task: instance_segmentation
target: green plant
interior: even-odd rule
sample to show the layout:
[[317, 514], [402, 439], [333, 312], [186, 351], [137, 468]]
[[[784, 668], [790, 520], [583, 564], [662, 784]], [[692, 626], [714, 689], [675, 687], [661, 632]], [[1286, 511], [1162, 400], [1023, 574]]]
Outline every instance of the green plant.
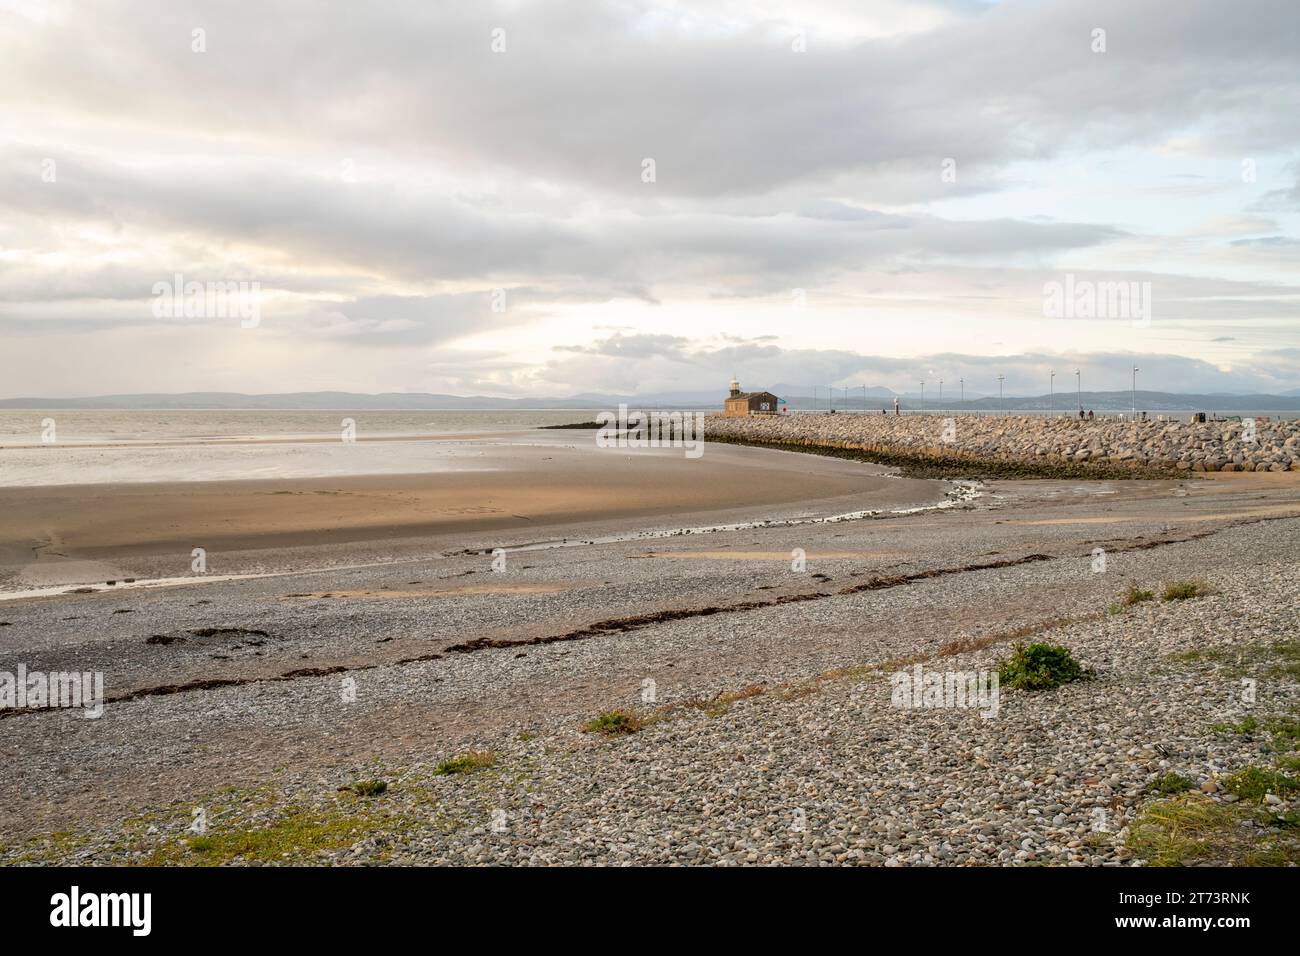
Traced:
[[1194, 581], [1183, 581], [1167, 584], [1161, 597], [1165, 601], [1184, 600], [1204, 596], [1208, 591], [1204, 584]]
[[1197, 793], [1187, 793], [1149, 803], [1131, 826], [1126, 845], [1135, 855], [1153, 866], [1183, 866], [1200, 864], [1254, 866], [1293, 866], [1300, 861], [1300, 844], [1289, 816], [1274, 814], [1261, 807], [1244, 803], [1221, 803]]
[[1227, 790], [1246, 800], [1261, 800], [1267, 794], [1279, 795], [1300, 789], [1300, 780], [1277, 771], [1263, 769], [1252, 765], [1246, 767], [1224, 780], [1224, 785]]
[[1138, 587], [1130, 583], [1121, 600], [1122, 607], [1131, 607], [1143, 602], [1153, 600], [1155, 596], [1153, 591], [1145, 590]]
[[1216, 723], [1210, 727], [1213, 732], [1221, 734], [1232, 734], [1246, 736], [1254, 734], [1259, 728], [1259, 722], [1252, 716], [1248, 716], [1238, 723]]
[[641, 729], [641, 721], [634, 715], [618, 710], [601, 713], [593, 720], [583, 726], [583, 732], [596, 733], [611, 736], [631, 734]]
[[1272, 736], [1269, 748], [1280, 753], [1300, 748], [1300, 721], [1290, 717], [1284, 717], [1266, 721], [1264, 727]]
[[1012, 656], [1000, 664], [998, 673], [1000, 685], [1023, 690], [1045, 690], [1091, 676], [1091, 672], [1083, 667], [1064, 646], [1039, 643], [1027, 644], [1014, 644]]
[[355, 782], [350, 785], [349, 789], [356, 794], [360, 796], [370, 797], [379, 796], [387, 791], [388, 785], [385, 781], [376, 779]]
[[1153, 781], [1150, 789], [1154, 792], [1165, 794], [1174, 794], [1184, 792], [1194, 788], [1194, 781], [1176, 772], [1169, 772]]
[[213, 850], [216, 846], [216, 842], [211, 836], [196, 836], [189, 839], [188, 843], [191, 850], [196, 853], [207, 853]]
[[496, 762], [496, 754], [489, 751], [475, 751], [446, 759], [437, 764], [433, 771], [433, 775], [447, 775], [476, 772], [493, 766]]

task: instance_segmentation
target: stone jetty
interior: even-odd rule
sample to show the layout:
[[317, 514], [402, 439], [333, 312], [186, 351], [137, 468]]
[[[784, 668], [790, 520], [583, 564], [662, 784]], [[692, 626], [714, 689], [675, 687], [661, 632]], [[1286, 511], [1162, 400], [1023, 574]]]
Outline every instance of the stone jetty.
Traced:
[[799, 414], [729, 418], [718, 415], [706, 419], [706, 439], [713, 440], [859, 450], [920, 460], [989, 462], [1036, 467], [1082, 466], [1081, 471], [1109, 472], [1300, 471], [1300, 420], [1246, 419], [1239, 421], [1138, 421], [1114, 418], [1085, 421], [1069, 417], [832, 414]]

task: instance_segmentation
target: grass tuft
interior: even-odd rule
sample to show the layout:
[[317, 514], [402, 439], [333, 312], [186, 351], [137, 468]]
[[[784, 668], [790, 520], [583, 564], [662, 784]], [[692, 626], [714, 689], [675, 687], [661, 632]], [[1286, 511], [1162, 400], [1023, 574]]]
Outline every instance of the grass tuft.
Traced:
[[1185, 792], [1194, 789], [1195, 785], [1191, 779], [1175, 772], [1168, 772], [1152, 782], [1150, 789], [1154, 792], [1169, 795]]
[[1153, 600], [1155, 596], [1154, 592], [1149, 590], [1144, 590], [1133, 584], [1130, 584], [1121, 599], [1121, 603], [1123, 607], [1131, 607], [1141, 603]]
[[473, 751], [443, 760], [434, 767], [433, 775], [450, 775], [476, 772], [494, 766], [496, 762], [496, 753], [489, 751]]
[[1012, 656], [1000, 664], [998, 673], [1000, 686], [1023, 690], [1042, 690], [1051, 689], [1070, 682], [1091, 677], [1091, 672], [1083, 667], [1064, 646], [1035, 643], [1027, 645], [1021, 643], [1014, 646]]
[[615, 710], [601, 713], [594, 719], [583, 726], [582, 731], [588, 733], [597, 733], [608, 736], [626, 735], [639, 731], [643, 724], [635, 715], [619, 710]]
[[1223, 781], [1225, 788], [1245, 800], [1262, 800], [1266, 794], [1282, 795], [1300, 789], [1300, 780], [1278, 771], [1265, 769], [1251, 765], [1244, 768]]
[[1200, 582], [1189, 580], [1187, 581], [1173, 582], [1166, 585], [1162, 595], [1162, 600], [1167, 601], [1186, 600], [1203, 596], [1209, 592], [1206, 585]]
[[1211, 726], [1211, 731], [1218, 734], [1250, 736], [1257, 732], [1260, 724], [1254, 716], [1248, 716], [1237, 723], [1217, 723]]
[[1153, 866], [1227, 865], [1256, 866], [1288, 866], [1300, 863], [1300, 843], [1288, 816], [1280, 816], [1254, 805], [1239, 803], [1221, 803], [1197, 793], [1187, 793], [1148, 804], [1131, 826], [1125, 846], [1138, 857]]
[[377, 779], [370, 779], [356, 782], [350, 785], [347, 789], [360, 796], [369, 797], [373, 797], [381, 795], [388, 790], [388, 786], [387, 782]]

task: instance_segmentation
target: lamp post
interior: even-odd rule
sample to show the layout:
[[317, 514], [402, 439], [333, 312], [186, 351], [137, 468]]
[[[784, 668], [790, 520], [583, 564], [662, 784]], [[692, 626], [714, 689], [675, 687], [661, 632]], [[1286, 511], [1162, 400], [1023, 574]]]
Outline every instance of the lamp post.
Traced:
[[1049, 415], [1054, 409], [1054, 383], [1055, 371], [1051, 369], [1049, 376]]
[[925, 384], [922, 380], [920, 383], [920, 411], [923, 415], [924, 411], [924, 388]]
[[941, 378], [939, 381], [939, 409], [942, 413], [943, 410], [942, 403], [942, 393], [943, 381]]
[[960, 393], [960, 400], [959, 405], [964, 405], [964, 377], [959, 377]]
[[1083, 409], [1081, 397], [1081, 374], [1080, 369], [1076, 368], [1076, 379], [1078, 394], [1079, 411], [1082, 412]]
[[1132, 398], [1132, 403], [1131, 412], [1135, 418], [1136, 412], [1136, 376], [1140, 369], [1135, 366], [1132, 371], [1133, 373]]
[[1001, 410], [1001, 414], [1005, 417], [1006, 412], [1003, 391], [1004, 376], [1000, 373], [998, 377], [999, 385], [999, 397]]

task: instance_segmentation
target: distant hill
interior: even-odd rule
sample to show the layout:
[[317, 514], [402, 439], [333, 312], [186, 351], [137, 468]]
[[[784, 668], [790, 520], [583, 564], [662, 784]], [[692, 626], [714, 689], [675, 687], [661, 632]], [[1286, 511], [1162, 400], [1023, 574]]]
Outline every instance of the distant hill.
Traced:
[[[639, 395], [584, 393], [561, 398], [468, 396], [427, 393], [387, 393], [371, 394], [329, 391], [252, 395], [232, 392], [148, 393], [66, 398], [24, 397], [0, 400], [0, 409], [155, 409], [302, 410], [323, 409], [380, 410], [612, 409], [623, 403], [635, 407], [720, 408], [726, 391], [654, 393]], [[1300, 411], [1300, 389], [1277, 395], [1182, 394], [1150, 391], [1137, 391], [1137, 408], [1150, 412], [1235, 412]], [[838, 389], [819, 389], [814, 400], [811, 388], [786, 385], [765, 386], [756, 383], [744, 386], [748, 390], [770, 390], [787, 401], [791, 410], [836, 409], [851, 410], [891, 408], [896, 393], [882, 387]], [[965, 403], [954, 401], [955, 395], [945, 391], [941, 407], [938, 395], [927, 390], [923, 404], [919, 393], [899, 393], [899, 402], [905, 410], [925, 409], [1035, 411], [1048, 410], [1050, 396], [981, 396], [968, 393]], [[1102, 411], [1125, 411], [1132, 406], [1130, 391], [1110, 392], [1058, 392], [1050, 398], [1052, 408], [1063, 410], [1082, 407]]]
[[269, 394], [247, 394], [228, 392], [202, 392], [167, 394], [127, 394], [55, 399], [29, 397], [0, 400], [0, 408], [83, 409], [153, 409], [176, 410], [192, 409], [263, 410], [361, 409], [410, 410], [527, 409], [603, 408], [629, 399], [625, 397], [591, 395], [561, 399], [536, 398], [508, 399], [484, 396], [461, 396], [425, 393], [388, 393], [370, 394], [328, 391]]
[[[1287, 396], [1256, 394], [1240, 395], [1216, 394], [1183, 394], [1138, 390], [1136, 394], [1136, 407], [1139, 411], [1158, 412], [1181, 411], [1231, 412], [1286, 411], [1300, 410], [1300, 396]], [[1080, 401], [1085, 409], [1113, 411], [1128, 411], [1134, 406], [1134, 395], [1129, 391], [1110, 392], [1083, 392], [1081, 398], [1076, 393], [1058, 392], [1052, 398], [1052, 407], [1059, 409], [1078, 409]], [[996, 410], [1004, 405], [1008, 410], [1043, 410], [1048, 408], [1049, 395], [1007, 397], [1003, 403], [994, 395], [967, 403], [971, 409]]]
[[[946, 391], [941, 402], [938, 394], [927, 390], [923, 399], [919, 392], [898, 394], [900, 405], [907, 411], [920, 409], [966, 411], [1036, 411], [1077, 409], [1081, 403], [1083, 408], [1099, 411], [1129, 411], [1133, 405], [1133, 394], [1129, 391], [1101, 392], [1060, 392], [1035, 396], [970, 396], [960, 403], [955, 394]], [[1139, 390], [1136, 394], [1136, 410], [1156, 413], [1169, 412], [1283, 412], [1300, 411], [1300, 394], [1276, 395], [1183, 394]], [[815, 405], [811, 399], [801, 398], [789, 403], [792, 409], [804, 410], [833, 408], [851, 411], [864, 409], [864, 397], [860, 388], [855, 394], [851, 388], [846, 396], [842, 390], [836, 390], [831, 399], [824, 390]], [[869, 394], [865, 406], [870, 411], [892, 407], [893, 393], [884, 398]]]

